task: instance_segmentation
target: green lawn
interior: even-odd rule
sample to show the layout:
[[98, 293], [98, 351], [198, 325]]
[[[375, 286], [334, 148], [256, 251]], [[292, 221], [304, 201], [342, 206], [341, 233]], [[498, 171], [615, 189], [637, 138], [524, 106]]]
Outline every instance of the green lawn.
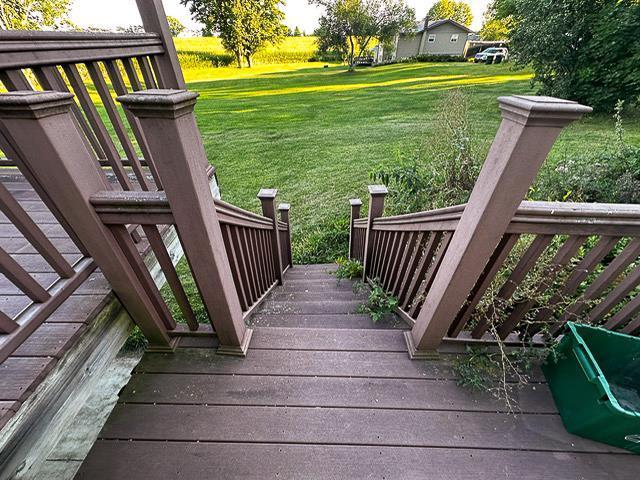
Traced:
[[[500, 118], [496, 98], [501, 95], [533, 93], [530, 71], [513, 71], [508, 65], [483, 65], [455, 63], [438, 64], [430, 63], [402, 64], [363, 69], [351, 74], [339, 65], [325, 68], [319, 63], [260, 65], [252, 69], [220, 68], [186, 68], [185, 73], [190, 88], [201, 94], [196, 110], [199, 125], [210, 162], [217, 167], [224, 200], [258, 211], [257, 191], [262, 187], [278, 187], [280, 199], [291, 203], [295, 243], [299, 242], [319, 225], [348, 213], [348, 198], [356, 196], [365, 197], [370, 171], [381, 162], [392, 162], [401, 154], [416, 147], [433, 126], [440, 99], [447, 89], [462, 87], [470, 92], [471, 116], [477, 135], [489, 142], [495, 134]], [[612, 138], [612, 120], [607, 117], [590, 117], [567, 129], [554, 148], [548, 163], [569, 152], [599, 148]], [[640, 142], [640, 126], [637, 121], [628, 120], [628, 139]]]

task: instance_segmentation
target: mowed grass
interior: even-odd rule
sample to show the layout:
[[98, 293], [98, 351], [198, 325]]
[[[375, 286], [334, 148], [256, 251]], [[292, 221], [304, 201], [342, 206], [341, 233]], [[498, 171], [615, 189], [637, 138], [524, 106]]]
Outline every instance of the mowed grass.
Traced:
[[[477, 136], [489, 143], [496, 133], [500, 120], [497, 96], [514, 94], [532, 94], [531, 73], [525, 70], [513, 71], [509, 65], [483, 65], [456, 63], [426, 63], [400, 64], [364, 69], [348, 74], [343, 66], [324, 68], [322, 63], [260, 65], [252, 69], [220, 68], [185, 69], [189, 88], [201, 94], [195, 111], [210, 163], [216, 166], [224, 199], [254, 211], [258, 210], [257, 192], [262, 187], [279, 188], [279, 199], [292, 203], [293, 241], [299, 241], [323, 223], [348, 214], [348, 198], [361, 197], [365, 203], [370, 171], [379, 164], [393, 162], [412, 151], [427, 137], [437, 121], [437, 112], [445, 90], [461, 87], [470, 93], [471, 119]], [[608, 117], [592, 116], [567, 129], [555, 145], [548, 164], [568, 153], [600, 148], [612, 139], [612, 120]], [[627, 122], [629, 140], [640, 141], [640, 127], [636, 120]]]

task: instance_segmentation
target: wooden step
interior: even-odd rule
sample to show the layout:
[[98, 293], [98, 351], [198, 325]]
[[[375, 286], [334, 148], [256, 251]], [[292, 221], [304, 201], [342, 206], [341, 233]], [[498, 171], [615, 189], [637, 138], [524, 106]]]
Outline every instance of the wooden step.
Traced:
[[409, 329], [408, 325], [396, 316], [392, 316], [381, 320], [375, 324], [368, 315], [360, 314], [341, 315], [339, 314], [324, 314], [320, 315], [308, 314], [253, 314], [249, 320], [249, 324], [253, 326], [268, 327], [288, 327], [311, 328], [357, 329]]
[[267, 299], [259, 309], [257, 313], [274, 314], [310, 314], [314, 315], [337, 314], [357, 314], [364, 303], [362, 300], [343, 300], [321, 301], [278, 301]]

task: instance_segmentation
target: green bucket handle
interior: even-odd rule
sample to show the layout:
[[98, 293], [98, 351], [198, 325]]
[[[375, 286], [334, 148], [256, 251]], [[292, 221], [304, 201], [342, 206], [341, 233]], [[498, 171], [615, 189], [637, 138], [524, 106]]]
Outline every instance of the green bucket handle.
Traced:
[[585, 344], [578, 341], [572, 347], [574, 353], [584, 373], [590, 382], [595, 382], [598, 377], [597, 368]]

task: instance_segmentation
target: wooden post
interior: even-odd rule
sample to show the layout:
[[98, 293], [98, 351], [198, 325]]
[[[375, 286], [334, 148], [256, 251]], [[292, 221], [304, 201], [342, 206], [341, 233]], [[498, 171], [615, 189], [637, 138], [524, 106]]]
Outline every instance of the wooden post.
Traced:
[[141, 329], [153, 348], [163, 350], [172, 350], [172, 344], [163, 322], [163, 315], [146, 292], [113, 236], [97, 215], [89, 200], [92, 195], [111, 188], [104, 174], [100, 171], [79, 131], [71, 110], [73, 95], [69, 93], [33, 91], [20, 91], [0, 95], [0, 125], [4, 138], [18, 154], [25, 169], [29, 170], [29, 176], [38, 181], [108, 280], [123, 305]]
[[569, 101], [548, 97], [520, 96], [511, 96], [498, 98], [503, 120], [449, 246], [423, 307], [411, 332], [404, 333], [411, 358], [430, 358], [437, 354], [436, 350], [483, 270], [487, 261], [505, 232], [513, 216], [563, 127], [592, 110], [588, 107]]
[[138, 8], [145, 31], [159, 34], [165, 50], [164, 54], [153, 56], [152, 59], [158, 77], [159, 83], [162, 88], [185, 89], [186, 85], [181, 68], [162, 2], [162, 0], [136, 0]]
[[351, 208], [350, 213], [349, 236], [349, 243], [348, 258], [352, 259], [353, 255], [353, 251], [354, 231], [354, 221], [360, 218], [360, 214], [362, 202], [360, 199], [350, 199], [349, 201]]
[[230, 265], [225, 248], [212, 193], [209, 186], [207, 172], [208, 162], [193, 112], [198, 94], [182, 90], [146, 90], [118, 97], [118, 101], [137, 118], [154, 160], [172, 211], [180, 240], [182, 244], [196, 284], [220, 343], [218, 353], [245, 356], [253, 330], [245, 327], [240, 302], [234, 284]]
[[280, 217], [281, 221], [287, 224], [287, 240], [286, 247], [287, 259], [289, 268], [293, 267], [292, 257], [291, 240], [291, 235], [290, 212], [290, 204], [286, 203], [282, 203], [278, 205], [278, 210], [280, 213]]
[[275, 200], [277, 193], [277, 189], [261, 189], [257, 195], [261, 202], [263, 215], [264, 216], [272, 220], [274, 228], [271, 232], [272, 254], [272, 261], [274, 265], [278, 285], [283, 285], [283, 269], [280, 252], [281, 251], [280, 238], [277, 228], [277, 221], [275, 205]]
[[370, 185], [368, 188], [370, 196], [367, 227], [365, 239], [365, 243], [363, 267], [363, 279], [366, 281], [370, 268], [371, 262], [371, 256], [373, 248], [372, 227], [374, 219], [382, 216], [384, 211], [384, 202], [385, 196], [389, 193], [385, 185]]

